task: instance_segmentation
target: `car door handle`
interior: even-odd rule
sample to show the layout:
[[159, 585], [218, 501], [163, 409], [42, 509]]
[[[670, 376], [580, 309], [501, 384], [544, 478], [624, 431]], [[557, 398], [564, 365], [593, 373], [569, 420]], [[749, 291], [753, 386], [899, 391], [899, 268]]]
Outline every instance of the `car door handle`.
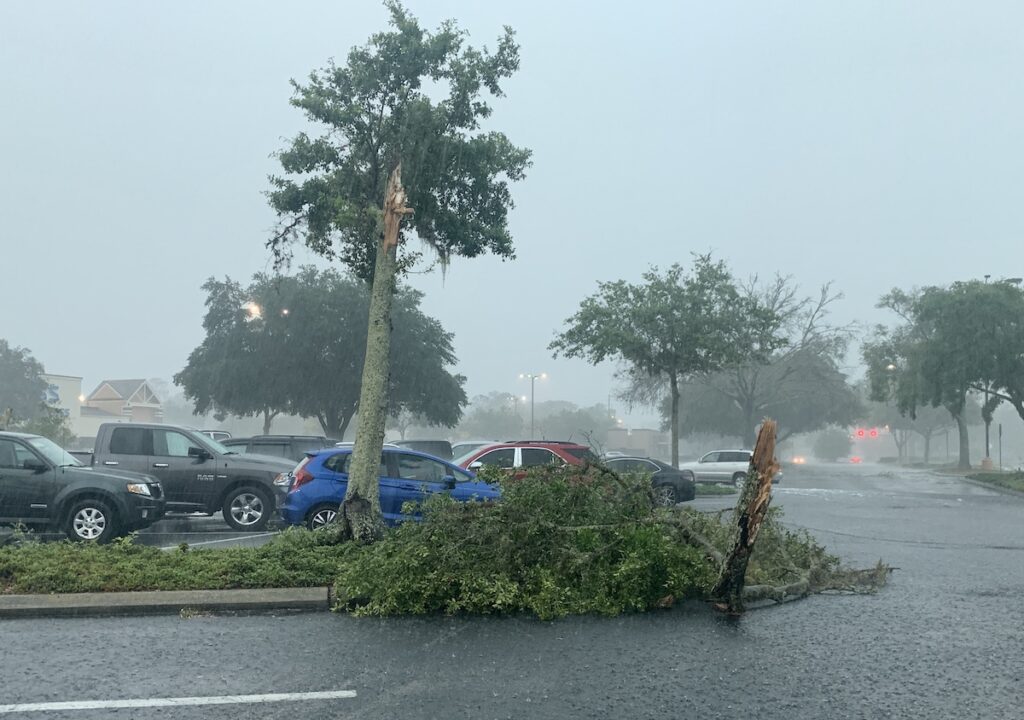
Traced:
[[104, 461], [103, 465], [108, 466], [116, 466], [119, 464], [118, 461]]
[[155, 468], [166, 468], [170, 467], [168, 463], [154, 463], [153, 466]]

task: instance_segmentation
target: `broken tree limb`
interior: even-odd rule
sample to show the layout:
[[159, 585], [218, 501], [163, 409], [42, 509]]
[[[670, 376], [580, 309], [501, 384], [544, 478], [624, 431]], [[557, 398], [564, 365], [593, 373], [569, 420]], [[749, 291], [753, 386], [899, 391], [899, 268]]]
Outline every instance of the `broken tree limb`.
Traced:
[[737, 501], [734, 517], [736, 525], [734, 542], [722, 565], [718, 581], [712, 593], [716, 607], [732, 614], [738, 614], [744, 611], [743, 593], [747, 566], [759, 532], [770, 504], [772, 479], [779, 468], [774, 456], [777, 427], [774, 421], [766, 419], [762, 424], [750, 463], [747, 479]]

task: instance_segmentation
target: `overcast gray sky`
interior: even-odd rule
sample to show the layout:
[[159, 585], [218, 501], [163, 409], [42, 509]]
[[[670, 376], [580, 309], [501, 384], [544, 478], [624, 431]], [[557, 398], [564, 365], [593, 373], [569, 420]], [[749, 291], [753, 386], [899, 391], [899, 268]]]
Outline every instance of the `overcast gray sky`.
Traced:
[[[536, 398], [604, 403], [614, 369], [552, 359], [546, 345], [598, 280], [637, 279], [648, 266], [688, 260], [690, 252], [714, 251], [740, 275], [790, 273], [809, 291], [828, 279], [846, 294], [836, 319], [878, 322], [875, 299], [891, 287], [1024, 274], [1024, 168], [1021, 134], [1024, 123], [1024, 5], [1010, 2], [539, 2], [408, 1], [426, 27], [453, 16], [471, 33], [471, 43], [493, 45], [504, 23], [517, 30], [523, 66], [496, 107], [492, 124], [534, 151], [534, 167], [513, 190], [518, 207], [510, 217], [519, 259], [504, 263], [490, 258], [456, 261], [444, 282], [439, 274], [412, 279], [426, 294], [424, 309], [453, 331], [470, 395], [494, 390], [529, 392], [518, 372], [547, 371]], [[289, 103], [289, 78], [301, 78], [385, 26], [386, 12], [379, 2], [94, 2], [5, 2], [0, 5], [0, 275], [3, 291], [0, 337], [30, 349], [50, 372], [85, 376], [86, 392], [105, 377], [171, 377], [202, 338], [203, 280], [212, 275], [243, 279], [270, 266], [263, 244], [275, 220], [262, 195], [277, 151], [304, 123]]]

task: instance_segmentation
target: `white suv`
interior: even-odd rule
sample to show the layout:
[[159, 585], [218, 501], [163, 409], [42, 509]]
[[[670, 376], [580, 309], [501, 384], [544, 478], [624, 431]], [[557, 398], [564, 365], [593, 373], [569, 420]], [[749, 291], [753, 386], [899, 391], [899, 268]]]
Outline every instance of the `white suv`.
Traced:
[[746, 477], [752, 452], [745, 450], [718, 450], [707, 453], [696, 462], [684, 463], [680, 464], [680, 469], [688, 469], [692, 471], [697, 482], [714, 483], [730, 483], [740, 487]]
[[[729, 483], [739, 487], [743, 484], [746, 478], [752, 453], [750, 450], [717, 450], [704, 455], [697, 462], [680, 463], [679, 468], [691, 470], [697, 482], [714, 483]], [[779, 482], [782, 474], [780, 470], [773, 478], [773, 482]]]

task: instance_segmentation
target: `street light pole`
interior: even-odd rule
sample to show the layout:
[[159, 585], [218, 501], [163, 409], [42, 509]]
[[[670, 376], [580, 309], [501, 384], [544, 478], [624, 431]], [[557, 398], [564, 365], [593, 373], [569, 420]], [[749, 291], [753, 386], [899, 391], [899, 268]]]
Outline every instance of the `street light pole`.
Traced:
[[534, 440], [535, 421], [534, 423], [535, 387], [535, 382], [538, 378], [542, 379], [546, 378], [546, 373], [520, 373], [520, 379], [529, 379], [531, 383], [530, 408], [530, 439]]

